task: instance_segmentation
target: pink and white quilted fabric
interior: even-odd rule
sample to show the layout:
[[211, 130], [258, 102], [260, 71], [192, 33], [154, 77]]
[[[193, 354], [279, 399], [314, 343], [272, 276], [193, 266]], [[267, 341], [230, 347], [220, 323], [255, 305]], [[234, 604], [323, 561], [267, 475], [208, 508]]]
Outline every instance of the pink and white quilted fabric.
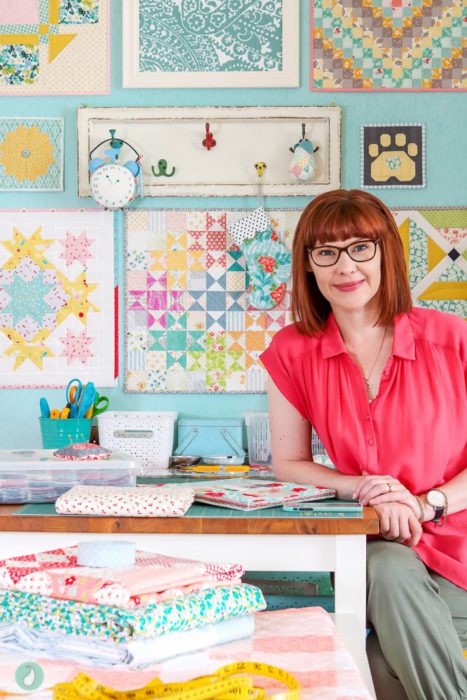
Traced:
[[[15, 678], [15, 672], [21, 663], [30, 660], [30, 656], [15, 654], [0, 654], [0, 690], [12, 693], [28, 693], [29, 700], [52, 700], [52, 691], [46, 691], [57, 683], [69, 682], [80, 672], [85, 673], [104, 685], [124, 691], [145, 686], [156, 677], [166, 683], [184, 681], [202, 675], [209, 675], [224, 665], [242, 660], [277, 666], [291, 673], [301, 684], [301, 700], [371, 700], [371, 696], [365, 686], [353, 659], [337, 632], [328, 613], [319, 607], [262, 612], [255, 614], [255, 632], [253, 637], [177, 657], [136, 671], [128, 668], [105, 669], [64, 661], [36, 659], [43, 673], [42, 683], [34, 693], [20, 689]], [[285, 687], [273, 679], [256, 677], [256, 681], [271, 693], [283, 691]]]
[[91, 568], [77, 565], [77, 547], [67, 547], [0, 561], [0, 588], [39, 594], [61, 599], [108, 605], [129, 609], [187, 594], [199, 589], [237, 582], [244, 572], [242, 565], [190, 560], [137, 550], [135, 565], [127, 568]]
[[129, 487], [96, 486], [78, 484], [60, 496], [55, 503], [56, 512], [64, 514], [101, 515], [137, 517], [175, 517], [184, 515], [193, 502], [195, 494], [193, 489], [184, 485], [172, 485], [158, 484], [150, 486]]

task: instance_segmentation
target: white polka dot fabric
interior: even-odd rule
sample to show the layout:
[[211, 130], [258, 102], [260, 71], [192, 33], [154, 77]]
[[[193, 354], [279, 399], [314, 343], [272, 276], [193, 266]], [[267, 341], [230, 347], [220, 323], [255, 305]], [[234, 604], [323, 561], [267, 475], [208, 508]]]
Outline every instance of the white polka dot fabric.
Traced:
[[261, 206], [245, 217], [238, 220], [230, 227], [229, 232], [236, 245], [240, 247], [245, 240], [254, 238], [258, 232], [265, 231], [271, 223], [265, 211]]

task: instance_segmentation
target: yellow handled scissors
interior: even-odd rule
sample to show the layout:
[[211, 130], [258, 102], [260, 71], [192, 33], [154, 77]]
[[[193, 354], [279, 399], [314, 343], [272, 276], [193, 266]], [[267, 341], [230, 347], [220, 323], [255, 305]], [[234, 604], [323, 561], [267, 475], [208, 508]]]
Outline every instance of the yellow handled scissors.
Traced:
[[81, 381], [76, 378], [72, 378], [69, 382], [66, 389], [66, 401], [67, 405], [70, 409], [70, 418], [76, 418], [78, 413], [78, 407], [81, 397], [83, 390], [83, 386]]
[[107, 396], [101, 396], [96, 391], [96, 397], [94, 403], [90, 408], [86, 414], [84, 418], [91, 418], [100, 414], [107, 410], [109, 406], [109, 400]]

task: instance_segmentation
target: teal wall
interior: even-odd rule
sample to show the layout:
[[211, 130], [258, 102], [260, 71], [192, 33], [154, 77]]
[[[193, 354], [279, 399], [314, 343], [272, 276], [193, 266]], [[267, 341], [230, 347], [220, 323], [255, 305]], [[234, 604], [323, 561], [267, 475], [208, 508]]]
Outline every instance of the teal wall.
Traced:
[[[0, 193], [0, 208], [46, 208], [93, 207], [93, 200], [77, 198], [76, 109], [81, 106], [122, 106], [271, 105], [326, 105], [334, 103], [343, 109], [342, 156], [342, 187], [359, 187], [360, 159], [360, 125], [365, 122], [384, 123], [424, 122], [426, 126], [426, 159], [427, 187], [423, 189], [392, 189], [375, 191], [389, 206], [441, 206], [466, 205], [467, 95], [446, 93], [315, 93], [309, 91], [309, 1], [301, 0], [300, 87], [287, 89], [154, 89], [140, 90], [122, 89], [121, 50], [121, 0], [111, 0], [111, 94], [103, 96], [37, 97], [0, 97], [0, 116], [57, 116], [65, 118], [65, 190], [61, 193]], [[264, 410], [266, 403], [265, 395], [125, 395], [120, 377], [119, 387], [108, 391], [113, 409], [152, 410], [175, 410], [188, 415], [222, 416], [237, 415], [246, 410]], [[63, 406], [63, 390], [0, 390], [0, 448], [36, 447], [41, 445], [37, 418], [39, 397], [45, 394], [53, 406]], [[256, 205], [250, 198], [148, 198], [138, 201], [138, 207], [248, 207]], [[266, 200], [266, 205], [272, 207], [303, 207], [308, 201], [302, 197], [280, 198], [272, 197]], [[121, 213], [115, 214], [119, 246], [119, 279], [122, 280], [122, 228]], [[120, 341], [120, 365], [123, 366], [123, 347]]]

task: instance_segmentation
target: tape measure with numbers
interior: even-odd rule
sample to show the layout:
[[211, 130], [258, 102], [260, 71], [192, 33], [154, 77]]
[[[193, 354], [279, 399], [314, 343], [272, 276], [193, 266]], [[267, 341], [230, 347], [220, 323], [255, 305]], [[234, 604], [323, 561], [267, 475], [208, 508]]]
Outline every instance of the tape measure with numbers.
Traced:
[[161, 698], [173, 700], [255, 700], [266, 698], [266, 690], [254, 685], [253, 676], [261, 676], [276, 680], [286, 687], [286, 690], [267, 695], [268, 700], [298, 700], [300, 696], [300, 684], [291, 674], [275, 666], [250, 661], [232, 663], [218, 669], [214, 674], [200, 677], [184, 682], [166, 684], [156, 678], [142, 688], [125, 691], [116, 690], [103, 685], [83, 673], [79, 673], [71, 682], [58, 684], [53, 689], [53, 700], [155, 700]]

